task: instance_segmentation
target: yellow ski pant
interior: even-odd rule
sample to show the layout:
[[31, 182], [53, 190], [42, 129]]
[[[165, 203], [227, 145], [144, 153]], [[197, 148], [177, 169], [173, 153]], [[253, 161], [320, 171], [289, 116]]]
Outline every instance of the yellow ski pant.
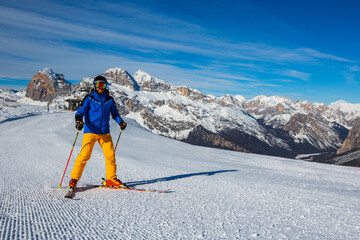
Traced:
[[81, 151], [77, 157], [75, 161], [73, 169], [70, 175], [71, 178], [74, 179], [79, 180], [81, 177], [88, 160], [90, 159], [95, 142], [98, 142], [103, 150], [104, 155], [105, 159], [106, 173], [106, 179], [112, 179], [116, 177], [116, 168], [117, 168], [114, 149], [112, 139], [110, 134], [102, 134], [84, 133]]

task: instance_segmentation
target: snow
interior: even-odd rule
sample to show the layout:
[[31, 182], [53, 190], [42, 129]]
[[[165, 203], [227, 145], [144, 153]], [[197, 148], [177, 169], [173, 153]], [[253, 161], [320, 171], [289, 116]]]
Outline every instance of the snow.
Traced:
[[[360, 234], [359, 198], [360, 194], [359, 169], [333, 165], [329, 165], [194, 146], [156, 135], [142, 128], [134, 120], [127, 118], [128, 126], [122, 134], [117, 150], [118, 176], [132, 187], [150, 189], [171, 189], [171, 193], [164, 194], [95, 188], [105, 173], [102, 149], [96, 145], [79, 184], [79, 190], [73, 200], [65, 199], [66, 187], [75, 157], [79, 154], [83, 133], [79, 135], [62, 188], [58, 188], [76, 133], [74, 126], [74, 113], [68, 112], [48, 113], [44, 111], [39, 115], [32, 116], [25, 106], [13, 108], [11, 113], [0, 125], [0, 204], [0, 239], [222, 239], [358, 239]], [[111, 131], [113, 139], [117, 139], [119, 128], [112, 120]], [[21, 114], [28, 117], [16, 119]]]
[[246, 98], [244, 96], [240, 95], [235, 95], [234, 98], [235, 99], [240, 103], [243, 104], [241, 103], [246, 102]]
[[311, 154], [300, 154], [296, 156], [296, 159], [307, 160], [312, 160], [313, 155], [314, 156], [320, 155], [323, 153], [315, 153]]
[[333, 103], [329, 104], [329, 107], [335, 110], [339, 110], [346, 113], [354, 113], [359, 116], [360, 116], [360, 104], [352, 104], [347, 102], [343, 100], [340, 100]]
[[0, 93], [1, 105], [3, 105], [6, 103], [3, 101], [9, 101], [13, 102], [16, 101], [26, 95], [24, 91], [17, 91], [9, 89], [0, 89]]
[[117, 67], [113, 67], [115, 68], [110, 68], [105, 71], [105, 73], [114, 73], [118, 75], [125, 74], [125, 70], [121, 68]]
[[19, 99], [17, 102], [30, 105], [37, 106], [43, 106], [41, 107], [47, 106], [48, 102], [46, 102], [36, 101], [30, 98], [26, 97]]
[[279, 104], [285, 105], [284, 104], [284, 103], [289, 104], [293, 103], [289, 98], [278, 96], [273, 96], [269, 97], [264, 95], [259, 95], [261, 96], [257, 96], [254, 98], [249, 100], [249, 102], [254, 102], [258, 101], [261, 102], [261, 105], [269, 107], [275, 107]]
[[141, 70], [139, 70], [133, 74], [134, 79], [140, 84], [146, 82], [151, 82], [165, 84], [165, 81], [162, 80], [151, 76], [151, 75]]
[[4, 106], [0, 107], [0, 123], [2, 122], [9, 121], [30, 116], [38, 115], [47, 112], [47, 109], [44, 108], [39, 106], [26, 104], [21, 104], [13, 102], [9, 102]]
[[50, 68], [46, 68], [41, 71], [39, 71], [39, 73], [46, 74], [48, 77], [49, 75], [49, 77], [54, 84], [57, 84], [57, 81], [55, 76], [55, 72]]

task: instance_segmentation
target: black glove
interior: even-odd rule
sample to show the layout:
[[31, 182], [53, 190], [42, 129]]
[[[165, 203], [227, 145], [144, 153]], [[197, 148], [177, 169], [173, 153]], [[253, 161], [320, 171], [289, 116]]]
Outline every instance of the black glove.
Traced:
[[78, 115], [75, 115], [75, 119], [76, 123], [75, 128], [80, 131], [83, 129], [84, 124], [80, 115], [76, 114]]
[[122, 122], [119, 124], [122, 131], [123, 130], [125, 129], [127, 125], [126, 122]]

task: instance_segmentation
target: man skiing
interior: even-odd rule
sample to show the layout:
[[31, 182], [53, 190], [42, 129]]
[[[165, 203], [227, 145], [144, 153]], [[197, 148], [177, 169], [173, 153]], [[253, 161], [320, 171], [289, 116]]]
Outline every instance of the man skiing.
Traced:
[[110, 115], [119, 124], [121, 129], [124, 130], [127, 125], [120, 116], [116, 107], [114, 99], [110, 96], [107, 88], [108, 84], [107, 79], [103, 76], [100, 75], [95, 77], [93, 83], [95, 90], [84, 98], [82, 107], [78, 109], [75, 115], [76, 127], [77, 130], [82, 130], [84, 126], [83, 118], [85, 117], [85, 124], [83, 140], [81, 151], [75, 161], [73, 169], [70, 175], [71, 179], [69, 183], [69, 189], [75, 189], [76, 185], [82, 174], [88, 160], [90, 159], [95, 142], [98, 142], [103, 150], [106, 168], [106, 177], [105, 184], [108, 186], [123, 187], [128, 187], [118, 179], [116, 173], [116, 168], [117, 168], [113, 143], [110, 133]]

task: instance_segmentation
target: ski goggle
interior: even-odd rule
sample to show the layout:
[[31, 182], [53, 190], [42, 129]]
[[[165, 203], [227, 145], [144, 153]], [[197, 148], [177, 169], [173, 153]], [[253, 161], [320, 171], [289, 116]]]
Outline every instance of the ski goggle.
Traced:
[[97, 82], [95, 82], [95, 87], [98, 88], [105, 89], [107, 87], [107, 83], [99, 81]]

